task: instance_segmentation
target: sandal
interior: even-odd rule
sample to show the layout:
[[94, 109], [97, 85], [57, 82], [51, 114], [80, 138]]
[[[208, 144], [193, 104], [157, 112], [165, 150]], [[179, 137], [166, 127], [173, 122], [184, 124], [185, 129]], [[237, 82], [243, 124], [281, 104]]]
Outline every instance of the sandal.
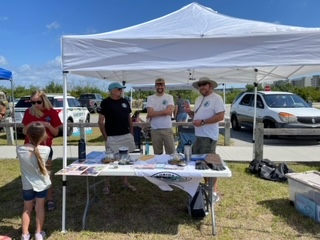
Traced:
[[46, 202], [47, 210], [48, 211], [54, 211], [56, 209], [56, 205], [54, 201], [53, 200], [49, 200]]
[[135, 192], [138, 190], [133, 186], [128, 183], [127, 183], [123, 185], [124, 188], [129, 189]]
[[103, 189], [103, 194], [108, 195], [110, 194], [110, 185], [106, 185]]

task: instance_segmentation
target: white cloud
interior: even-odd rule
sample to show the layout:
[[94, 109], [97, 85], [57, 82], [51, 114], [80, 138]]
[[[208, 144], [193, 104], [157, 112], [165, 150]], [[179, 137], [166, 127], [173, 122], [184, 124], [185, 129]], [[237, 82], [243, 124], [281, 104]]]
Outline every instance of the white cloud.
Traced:
[[0, 16], [0, 21], [7, 21], [9, 18], [5, 16]]
[[6, 61], [8, 60], [4, 59], [6, 58], [0, 55], [0, 65], [7, 65], [8, 62]]
[[[32, 85], [38, 87], [39, 89], [43, 88], [51, 82], [53, 81], [57, 84], [63, 85], [63, 75], [61, 67], [61, 56], [57, 56], [57, 57], [43, 65], [30, 65], [26, 64], [21, 66], [17, 69], [9, 69], [14, 71], [13, 78], [15, 86], [23, 86], [28, 88]], [[86, 86], [97, 87], [105, 91], [107, 91], [108, 82], [102, 80], [94, 79], [82, 76], [69, 74], [68, 77], [68, 90], [77, 86]]]
[[49, 30], [53, 29], [57, 29], [61, 27], [60, 26], [58, 22], [56, 21], [55, 21], [51, 23], [47, 25], [46, 24], [46, 28]]

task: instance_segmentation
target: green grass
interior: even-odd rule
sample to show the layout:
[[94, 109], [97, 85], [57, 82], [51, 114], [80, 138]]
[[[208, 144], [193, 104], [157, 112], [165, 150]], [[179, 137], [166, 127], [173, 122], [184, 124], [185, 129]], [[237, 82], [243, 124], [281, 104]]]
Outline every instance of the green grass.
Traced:
[[[54, 176], [55, 198], [57, 202], [58, 209], [47, 213], [44, 229], [47, 233], [49, 239], [75, 239], [79, 240], [98, 239], [213, 239], [211, 234], [210, 215], [201, 221], [192, 220], [187, 214], [186, 209], [187, 194], [183, 190], [176, 189], [172, 192], [163, 192], [143, 178], [133, 177], [128, 180], [137, 187], [138, 192], [132, 192], [122, 189], [121, 184], [122, 179], [118, 177], [111, 178], [112, 194], [106, 197], [102, 193], [102, 185], [97, 185], [97, 191], [98, 199], [94, 203], [89, 211], [86, 230], [82, 232], [82, 216], [86, 199], [85, 184], [85, 178], [77, 177], [67, 177], [67, 216], [66, 223], [67, 233], [61, 233], [61, 199], [62, 193], [61, 176]], [[216, 218], [218, 234], [216, 239], [309, 239], [320, 239], [320, 224], [300, 214], [289, 204], [288, 193], [289, 188], [287, 183], [277, 183], [260, 179], [247, 172], [248, 163], [238, 163], [228, 162], [233, 175], [230, 179], [219, 179], [219, 191], [223, 195], [221, 200], [216, 206]], [[13, 159], [0, 160], [0, 234], [6, 234], [12, 237], [19, 237], [21, 233], [21, 216], [23, 204], [21, 196], [21, 187], [19, 165], [18, 161]], [[291, 164], [288, 166], [298, 173], [309, 170], [320, 170], [320, 163], [310, 164]], [[61, 167], [61, 159], [56, 159], [53, 166], [56, 173]], [[32, 221], [30, 230], [34, 233], [34, 221]], [[100, 176], [96, 180], [104, 180]]]

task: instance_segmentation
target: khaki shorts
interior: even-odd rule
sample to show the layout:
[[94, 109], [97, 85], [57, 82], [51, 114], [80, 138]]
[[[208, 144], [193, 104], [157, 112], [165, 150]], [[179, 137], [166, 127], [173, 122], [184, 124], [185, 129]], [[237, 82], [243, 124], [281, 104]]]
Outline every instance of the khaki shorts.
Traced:
[[114, 153], [118, 153], [120, 147], [126, 147], [130, 150], [128, 151], [131, 152], [135, 150], [135, 144], [134, 139], [132, 134], [129, 133], [127, 134], [115, 136], [108, 136], [105, 147], [107, 148], [111, 148]]
[[163, 146], [165, 149], [165, 153], [167, 154], [171, 154], [175, 153], [175, 146], [174, 141], [172, 128], [169, 128], [165, 129], [151, 129], [151, 136], [154, 153], [154, 154], [159, 155], [163, 154]]

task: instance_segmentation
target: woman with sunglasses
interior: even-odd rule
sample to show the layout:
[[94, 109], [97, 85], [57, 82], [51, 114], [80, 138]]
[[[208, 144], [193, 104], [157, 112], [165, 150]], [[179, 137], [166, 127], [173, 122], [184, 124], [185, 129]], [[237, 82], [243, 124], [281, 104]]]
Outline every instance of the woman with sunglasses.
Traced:
[[[34, 122], [41, 122], [45, 128], [47, 135], [47, 139], [40, 144], [42, 145], [49, 146], [51, 150], [48, 159], [46, 163], [46, 167], [51, 179], [52, 185], [48, 190], [47, 197], [47, 201], [46, 203], [48, 211], [52, 211], [56, 209], [55, 203], [53, 199], [53, 185], [51, 173], [53, 152], [52, 149], [53, 138], [57, 136], [59, 132], [59, 128], [62, 124], [58, 114], [54, 109], [50, 101], [43, 90], [38, 90], [31, 93], [30, 100], [32, 106], [28, 109], [27, 109], [24, 115], [22, 122], [24, 126], [23, 131], [25, 135], [30, 125]], [[30, 141], [26, 135], [25, 144], [30, 143]]]

